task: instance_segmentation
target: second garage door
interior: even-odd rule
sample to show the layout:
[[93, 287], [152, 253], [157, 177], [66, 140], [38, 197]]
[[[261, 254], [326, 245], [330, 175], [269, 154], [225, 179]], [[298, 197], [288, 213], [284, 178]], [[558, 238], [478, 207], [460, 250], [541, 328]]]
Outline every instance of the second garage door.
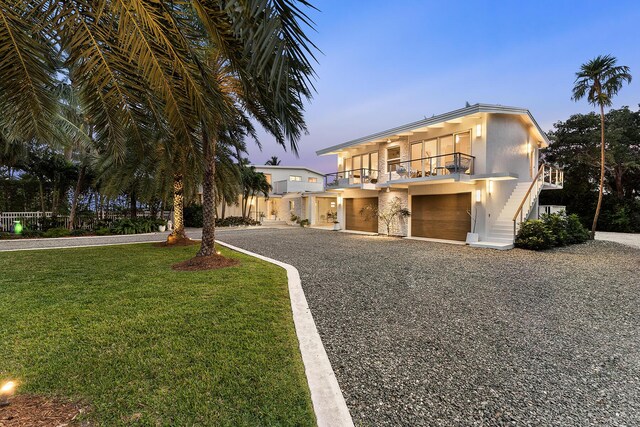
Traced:
[[471, 220], [470, 215], [466, 212], [471, 210], [471, 193], [462, 193], [458, 194], [412, 196], [411, 223], [411, 236], [463, 241], [466, 240], [466, 233], [471, 231]]
[[350, 230], [378, 233], [378, 221], [376, 216], [371, 214], [364, 216], [359, 212], [366, 206], [370, 205], [377, 209], [378, 204], [378, 200], [377, 196], [372, 198], [351, 198], [345, 199], [345, 229]]

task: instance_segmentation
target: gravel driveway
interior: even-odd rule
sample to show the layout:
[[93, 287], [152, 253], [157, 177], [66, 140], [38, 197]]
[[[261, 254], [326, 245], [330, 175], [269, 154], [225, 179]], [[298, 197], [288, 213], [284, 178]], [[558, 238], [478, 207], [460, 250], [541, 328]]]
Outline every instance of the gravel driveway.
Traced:
[[577, 426], [593, 425], [640, 426], [640, 249], [599, 241], [543, 253], [515, 250], [503, 252], [427, 242], [340, 233], [310, 229], [218, 231], [221, 240], [294, 265], [299, 269], [307, 299], [356, 425], [374, 426], [395, 425], [417, 426], [422, 425], [538, 425]]

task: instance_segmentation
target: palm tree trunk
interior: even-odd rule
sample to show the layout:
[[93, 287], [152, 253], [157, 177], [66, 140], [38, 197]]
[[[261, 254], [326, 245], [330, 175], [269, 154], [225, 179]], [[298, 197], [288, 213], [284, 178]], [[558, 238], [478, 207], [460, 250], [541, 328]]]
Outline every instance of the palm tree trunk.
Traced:
[[130, 195], [130, 218], [135, 220], [137, 217], [137, 201], [135, 191], [132, 191]]
[[43, 179], [38, 179], [39, 187], [39, 191], [41, 210], [44, 216], [45, 208], [45, 203], [44, 190], [44, 186], [42, 180]]
[[601, 116], [601, 149], [600, 172], [600, 179], [598, 200], [592, 226], [591, 235], [591, 239], [595, 239], [595, 234], [603, 197], [603, 192], [605, 172], [605, 140], [604, 121], [605, 117], [604, 112], [604, 106], [600, 104]]
[[186, 236], [184, 226], [184, 186], [183, 175], [180, 173], [175, 173], [174, 176], [173, 189], [174, 195], [173, 199], [174, 209], [174, 219], [173, 230], [167, 239], [170, 243], [180, 239], [186, 239]]
[[215, 247], [215, 162], [216, 142], [214, 138], [209, 139], [207, 132], [203, 132], [203, 146], [205, 166], [203, 180], [203, 225], [201, 245], [196, 257], [215, 255]]
[[75, 224], [77, 207], [79, 196], [84, 178], [86, 167], [82, 166], [79, 172], [78, 178], [73, 196], [72, 203], [69, 216], [69, 230], [73, 230], [75, 228]]

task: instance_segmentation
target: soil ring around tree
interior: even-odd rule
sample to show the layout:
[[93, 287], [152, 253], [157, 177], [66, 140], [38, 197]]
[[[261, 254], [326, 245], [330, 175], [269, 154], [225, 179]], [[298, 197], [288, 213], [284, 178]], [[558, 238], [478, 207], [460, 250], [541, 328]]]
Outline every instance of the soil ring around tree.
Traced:
[[229, 267], [237, 265], [240, 263], [238, 259], [228, 258], [215, 254], [217, 255], [205, 256], [198, 256], [176, 264], [172, 265], [172, 270], [183, 271], [202, 271], [211, 270]]
[[30, 394], [24, 394], [15, 396], [9, 400], [9, 405], [0, 408], [0, 426], [5, 427], [28, 427], [72, 426], [76, 427], [93, 425], [85, 421], [82, 422], [77, 418], [88, 411], [88, 406], [60, 398], [55, 398]]
[[154, 246], [159, 247], [177, 247], [192, 246], [197, 245], [201, 242], [193, 240], [192, 240], [188, 238], [179, 238], [181, 239], [176, 239], [169, 241], [169, 240], [161, 242], [155, 243]]

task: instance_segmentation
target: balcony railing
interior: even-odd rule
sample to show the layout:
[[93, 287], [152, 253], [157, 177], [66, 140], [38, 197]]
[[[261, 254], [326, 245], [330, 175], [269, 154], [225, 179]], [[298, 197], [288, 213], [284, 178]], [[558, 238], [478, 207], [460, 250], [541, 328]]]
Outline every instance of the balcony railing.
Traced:
[[475, 157], [464, 153], [455, 152], [455, 153], [444, 154], [405, 161], [394, 162], [389, 164], [388, 179], [390, 181], [396, 180], [411, 179], [435, 176], [458, 174], [462, 174], [473, 175], [473, 170]]
[[341, 188], [361, 184], [373, 183], [372, 184], [377, 183], [378, 177], [378, 171], [373, 169], [365, 168], [361, 168], [359, 169], [355, 169], [330, 173], [325, 175], [325, 182], [326, 188]]

